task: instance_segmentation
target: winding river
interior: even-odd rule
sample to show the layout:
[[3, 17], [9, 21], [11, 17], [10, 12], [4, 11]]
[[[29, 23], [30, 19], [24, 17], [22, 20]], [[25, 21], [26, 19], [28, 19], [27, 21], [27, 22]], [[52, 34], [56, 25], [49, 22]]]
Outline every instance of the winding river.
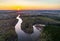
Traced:
[[15, 26], [15, 30], [18, 37], [18, 41], [37, 41], [39, 37], [40, 33], [40, 31], [41, 29], [38, 30], [35, 26], [34, 24], [33, 27], [33, 33], [31, 34], [25, 33], [21, 28], [21, 24], [23, 21], [20, 17], [20, 15], [19, 15], [15, 18], [19, 20], [18, 21], [16, 25]]

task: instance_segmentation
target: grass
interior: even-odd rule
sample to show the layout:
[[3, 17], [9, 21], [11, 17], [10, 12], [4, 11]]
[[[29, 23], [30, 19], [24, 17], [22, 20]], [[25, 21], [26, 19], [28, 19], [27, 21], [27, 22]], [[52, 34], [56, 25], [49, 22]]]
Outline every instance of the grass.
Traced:
[[[0, 20], [0, 31], [2, 31], [2, 32], [0, 32], [0, 41], [17, 41], [17, 37], [15, 32], [14, 27], [16, 23], [17, 22], [15, 18], [12, 19], [7, 19], [7, 20]], [[47, 18], [47, 17], [42, 17], [42, 16], [39, 16], [39, 17], [37, 16], [37, 17], [22, 17], [23, 20], [22, 27], [23, 30], [27, 33], [29, 32], [29, 34], [32, 33], [32, 31], [33, 29], [32, 28], [33, 23], [35, 23], [35, 22], [38, 23], [38, 22], [42, 22], [43, 23], [44, 22], [60, 23], [60, 21], [55, 20], [50, 18]], [[54, 39], [56, 38], [56, 41], [59, 41], [59, 38], [60, 38], [58, 34], [60, 34], [59, 32], [60, 30], [59, 30], [60, 29], [59, 26], [56, 26], [54, 25], [54, 26], [53, 25], [49, 25], [44, 28], [44, 30], [41, 35], [42, 37], [40, 38], [41, 39], [41, 41], [53, 41], [53, 40], [55, 41]], [[2, 26], [1, 26], [2, 23]], [[7, 23], [7, 26], [6, 26]], [[57, 35], [55, 36], [55, 35]], [[15, 15], [14, 15], [15, 16]], [[5, 26], [4, 25], [5, 25]], [[57, 38], [56, 37], [57, 37]], [[59, 37], [59, 38], [58, 38]]]
[[60, 41], [60, 26], [53, 25], [49, 25], [47, 26], [46, 26], [41, 34], [40, 39], [41, 37], [40, 41]]
[[[13, 27], [9, 27], [9, 29], [5, 28], [7, 29], [3, 32], [5, 33], [0, 34], [0, 41], [17, 41], [17, 36]], [[3, 30], [3, 29], [2, 28], [2, 30]]]

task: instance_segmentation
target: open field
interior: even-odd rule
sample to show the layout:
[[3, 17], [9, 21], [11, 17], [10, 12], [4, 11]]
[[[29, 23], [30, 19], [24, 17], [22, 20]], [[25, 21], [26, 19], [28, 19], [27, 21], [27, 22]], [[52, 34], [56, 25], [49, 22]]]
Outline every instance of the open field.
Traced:
[[[40, 37], [38, 41], [60, 41], [60, 32], [59, 34], [60, 30], [60, 25], [59, 27], [60, 23], [60, 19], [59, 21], [60, 17], [56, 18], [53, 17], [52, 19], [49, 15], [49, 17], [42, 15], [34, 15], [36, 16], [32, 15], [28, 15], [22, 14], [21, 18], [23, 19], [22, 27], [22, 31], [23, 30], [27, 33], [32, 33], [33, 32], [32, 25], [37, 24], [45, 24], [47, 26], [45, 27], [44, 28], [41, 33]], [[16, 18], [17, 14], [15, 13], [8, 13], [6, 14], [0, 14], [0, 41], [17, 41], [17, 36], [15, 32], [15, 26], [17, 22]], [[8, 16], [5, 16], [6, 15]], [[2, 16], [3, 16], [3, 17], [2, 18]]]

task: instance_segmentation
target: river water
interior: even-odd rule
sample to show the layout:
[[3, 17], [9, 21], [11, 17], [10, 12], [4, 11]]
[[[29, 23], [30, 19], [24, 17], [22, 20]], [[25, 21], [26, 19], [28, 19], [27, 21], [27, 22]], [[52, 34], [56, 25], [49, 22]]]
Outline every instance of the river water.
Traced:
[[21, 24], [23, 21], [19, 16], [21, 15], [19, 15], [15, 18], [19, 20], [18, 21], [16, 25], [15, 26], [15, 30], [18, 37], [18, 41], [37, 41], [38, 40], [40, 35], [40, 30], [42, 29], [38, 30], [35, 26], [34, 24], [33, 27], [33, 33], [31, 34], [25, 33], [21, 28]]

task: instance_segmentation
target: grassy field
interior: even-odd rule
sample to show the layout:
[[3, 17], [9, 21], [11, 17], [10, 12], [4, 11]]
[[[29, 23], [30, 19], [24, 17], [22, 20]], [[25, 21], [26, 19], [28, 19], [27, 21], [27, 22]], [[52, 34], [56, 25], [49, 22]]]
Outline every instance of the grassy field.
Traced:
[[[41, 24], [45, 24], [48, 25], [43, 30], [41, 34], [41, 36], [39, 40], [40, 41], [41, 38], [41, 41], [59, 41], [59, 37], [60, 37], [59, 33], [60, 34], [59, 31], [60, 31], [60, 28], [59, 28], [60, 26], [52, 25], [51, 24], [59, 24], [60, 23], [60, 21], [49, 18], [48, 17], [43, 17], [43, 16], [36, 16], [36, 17], [31, 17], [31, 16], [21, 16], [22, 19], [23, 19], [22, 28], [26, 33], [32, 33], [32, 31], [33, 29], [32, 29], [32, 25], [37, 23], [38, 24], [39, 23], [40, 24], [41, 23]], [[0, 41], [17, 41], [17, 36], [15, 32], [15, 28], [14, 27], [17, 22], [17, 20], [15, 19], [17, 15], [11, 14], [11, 16], [13, 16], [13, 18], [7, 19], [6, 20], [4, 19], [4, 20], [0, 20]], [[49, 25], [50, 24], [50, 25]], [[56, 38], [57, 37], [57, 38]]]
[[40, 40], [38, 41], [60, 41], [60, 26], [54, 25], [47, 25], [42, 32], [40, 36]]

